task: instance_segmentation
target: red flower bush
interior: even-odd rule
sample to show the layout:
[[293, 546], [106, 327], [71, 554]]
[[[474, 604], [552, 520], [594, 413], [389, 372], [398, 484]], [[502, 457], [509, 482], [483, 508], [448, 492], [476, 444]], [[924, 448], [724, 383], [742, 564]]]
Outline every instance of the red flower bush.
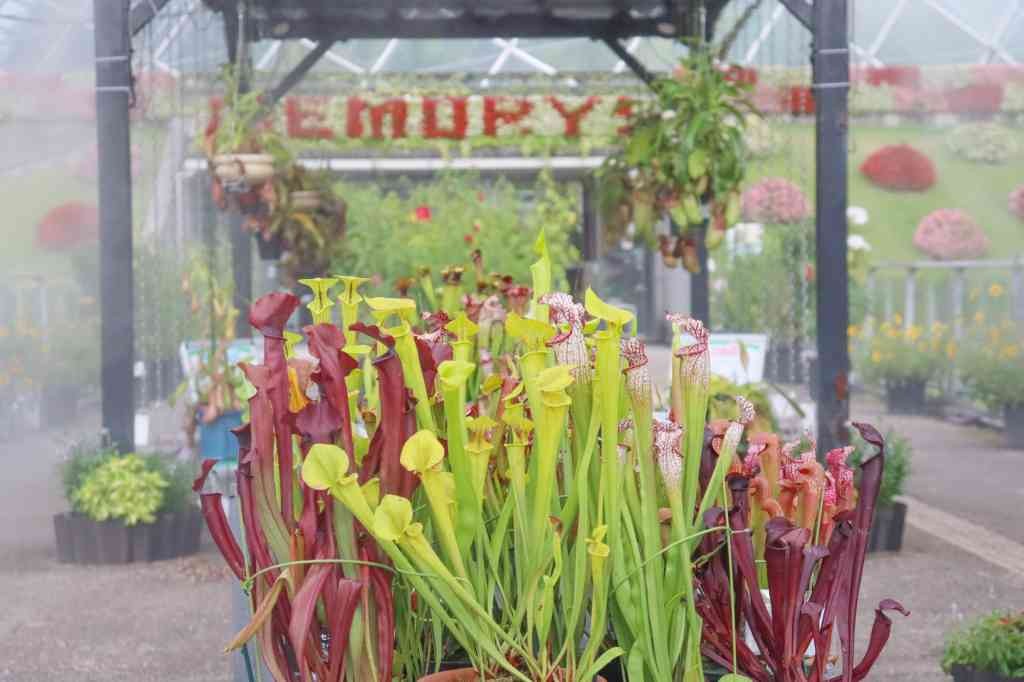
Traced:
[[915, 247], [932, 258], [939, 260], [951, 260], [983, 257], [988, 251], [990, 244], [989, 240], [979, 225], [966, 213], [958, 209], [940, 209], [930, 213], [923, 218], [916, 229], [913, 240]]
[[783, 111], [792, 115], [810, 115], [815, 113], [815, 102], [812, 89], [806, 86], [792, 86], [781, 91], [781, 103]]
[[874, 184], [885, 189], [901, 191], [925, 191], [936, 183], [936, 174], [934, 164], [926, 155], [909, 145], [885, 145], [872, 153], [860, 167], [860, 172]]
[[98, 211], [95, 206], [79, 202], [68, 202], [53, 209], [42, 218], [36, 229], [36, 245], [40, 248], [51, 250], [61, 250], [70, 249], [98, 240], [99, 220]]
[[1024, 183], [1012, 191], [1009, 196], [1008, 207], [1011, 213], [1021, 220], [1024, 220]]
[[944, 93], [947, 111], [957, 114], [993, 114], [1001, 111], [1004, 95], [1004, 87], [1000, 84], [975, 84], [949, 90]]
[[742, 213], [744, 220], [751, 222], [761, 222], [777, 224], [793, 224], [806, 219], [810, 214], [810, 205], [805, 195], [797, 185], [783, 178], [767, 178], [749, 187], [743, 194], [741, 200]]
[[909, 66], [867, 67], [866, 77], [867, 83], [873, 86], [887, 85], [912, 88], [920, 87], [921, 80], [921, 69], [917, 66]]

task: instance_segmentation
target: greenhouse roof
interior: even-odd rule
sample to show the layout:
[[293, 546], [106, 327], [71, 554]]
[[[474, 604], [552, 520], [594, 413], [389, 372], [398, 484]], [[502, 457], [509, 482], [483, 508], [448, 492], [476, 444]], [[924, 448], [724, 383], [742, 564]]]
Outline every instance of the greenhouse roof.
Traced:
[[[686, 29], [684, 19], [692, 3], [675, 0], [475, 0], [437, 3], [420, 0], [252, 0], [251, 18], [257, 37], [274, 39], [297, 38], [343, 40], [353, 38], [480, 38], [503, 37], [568, 37], [617, 38], [645, 35], [671, 36], [693, 32]], [[716, 13], [728, 0], [713, 0], [707, 3], [709, 12]]]

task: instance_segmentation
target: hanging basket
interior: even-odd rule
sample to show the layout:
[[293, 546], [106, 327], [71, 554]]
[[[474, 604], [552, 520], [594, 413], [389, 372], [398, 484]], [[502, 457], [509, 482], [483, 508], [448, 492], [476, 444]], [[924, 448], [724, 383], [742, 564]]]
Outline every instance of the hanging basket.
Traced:
[[213, 172], [229, 191], [236, 189], [246, 191], [271, 179], [275, 175], [273, 155], [267, 154], [221, 154], [213, 157]]
[[303, 190], [290, 192], [289, 199], [292, 209], [299, 211], [310, 212], [318, 210], [322, 204], [322, 198], [320, 192], [315, 190]]

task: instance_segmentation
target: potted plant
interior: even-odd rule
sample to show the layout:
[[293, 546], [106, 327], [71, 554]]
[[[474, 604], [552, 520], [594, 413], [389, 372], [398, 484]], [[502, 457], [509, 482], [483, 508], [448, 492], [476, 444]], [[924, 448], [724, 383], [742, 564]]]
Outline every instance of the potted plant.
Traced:
[[73, 563], [123, 563], [171, 558], [197, 552], [199, 544], [200, 516], [188, 497], [188, 479], [184, 466], [174, 463], [165, 455], [120, 454], [115, 446], [78, 444], [62, 466], [61, 475], [65, 496], [72, 511], [56, 515], [54, 521], [58, 561]]
[[266, 241], [268, 236], [280, 240], [283, 253], [280, 258], [286, 281], [294, 287], [300, 278], [321, 276], [326, 274], [341, 248], [347, 225], [347, 206], [334, 189], [331, 177], [327, 172], [309, 171], [297, 165], [293, 165], [274, 182], [274, 199], [269, 203], [270, 212], [265, 225], [261, 223], [257, 226]]
[[172, 402], [184, 396], [187, 414], [187, 432], [191, 443], [198, 429], [200, 455], [203, 459], [230, 460], [237, 458], [238, 444], [231, 430], [241, 425], [243, 402], [247, 389], [244, 375], [229, 359], [230, 347], [235, 338], [235, 322], [238, 312], [233, 303], [233, 288], [206, 259], [196, 256], [190, 262], [187, 274], [182, 281], [182, 289], [192, 314], [192, 332], [199, 341], [196, 354], [188, 356], [188, 376], [176, 389]]
[[224, 203], [223, 191], [246, 196], [274, 177], [277, 167], [291, 159], [280, 136], [266, 119], [269, 113], [260, 92], [242, 92], [233, 66], [227, 66], [224, 71], [225, 95], [222, 105], [217, 107], [205, 131], [203, 145], [215, 178], [214, 193], [220, 204]]
[[[242, 450], [237, 477], [246, 551], [232, 533], [217, 493], [205, 486], [210, 461], [196, 482], [212, 538], [251, 599], [252, 618], [229, 645], [232, 650], [255, 638], [275, 680], [340, 680], [347, 669], [358, 680], [590, 680], [619, 658], [635, 680], [701, 679], [708, 628], [702, 628], [698, 597], [712, 592], [695, 581], [707, 556], [737, 564], [750, 554], [725, 552], [719, 513], [748, 498], [724, 486], [752, 408], [745, 400], [720, 434], [704, 426], [708, 402], [708, 338], [700, 322], [671, 319], [697, 343], [678, 342], [673, 359], [672, 421], [654, 421], [654, 397], [642, 343], [629, 332], [634, 316], [587, 292], [583, 305], [552, 288], [552, 259], [541, 237], [530, 288], [483, 274], [482, 265], [446, 268], [439, 289], [424, 272], [420, 284], [434, 308], [422, 314], [413, 298], [362, 297], [360, 277], [308, 279], [312, 320], [301, 336], [283, 330], [299, 304], [295, 295], [277, 291], [254, 302], [248, 319], [264, 338], [264, 364], [242, 366], [255, 391], [249, 401], [250, 421], [237, 430]], [[835, 537], [865, 532], [874, 498], [870, 474], [856, 527], [826, 510]], [[814, 479], [797, 481], [808, 497], [779, 494], [806, 521]], [[440, 672], [458, 656], [469, 666]], [[858, 553], [836, 548], [846, 562]], [[736, 631], [716, 641], [737, 643]], [[297, 350], [304, 337], [309, 356]]]
[[[902, 493], [905, 480], [910, 471], [910, 461], [912, 450], [909, 440], [891, 430], [886, 436], [886, 455], [875, 515], [867, 547], [867, 552], [890, 551], [899, 551], [902, 547], [907, 509], [906, 504], [894, 499]], [[860, 466], [871, 451], [871, 446], [860, 437], [855, 437], [854, 444], [855, 448], [848, 460], [851, 467]]]
[[[746, 457], [732, 465], [734, 473], [720, 478], [708, 477], [709, 485], [723, 485], [731, 491], [732, 507], [711, 509], [708, 523], [710, 532], [702, 538], [700, 552], [709, 559], [698, 572], [697, 610], [703, 621], [702, 652], [716, 663], [752, 679], [777, 680], [865, 679], [889, 638], [891, 623], [886, 611], [908, 613], [897, 600], [883, 599], [876, 609], [869, 642], [859, 662], [855, 656], [854, 635], [860, 583], [885, 460], [885, 440], [869, 425], [854, 423], [862, 438], [878, 451], [862, 464], [859, 483], [845, 460], [853, 448], [839, 448], [827, 453], [824, 465], [817, 462], [814, 443], [795, 442], [782, 447], [773, 433], [750, 436]], [[717, 454], [719, 461], [733, 452], [725, 436]], [[840, 656], [832, 656], [834, 639], [840, 643]], [[742, 627], [746, 636], [739, 640], [735, 632]]]
[[858, 366], [868, 380], [882, 384], [885, 391], [886, 408], [890, 414], [924, 415], [926, 408], [926, 387], [930, 382], [947, 374], [951, 368], [956, 355], [957, 348], [946, 325], [937, 322], [929, 328], [918, 325], [905, 325], [901, 315], [897, 314], [890, 320], [884, 321], [870, 338], [863, 340], [862, 359]]
[[995, 612], [981, 618], [966, 628], [954, 634], [947, 643], [942, 660], [942, 669], [952, 675], [955, 682], [1021, 682], [1024, 678], [1024, 612]]
[[629, 226], [653, 248], [657, 242], [654, 224], [661, 215], [670, 217], [678, 233], [660, 238], [660, 250], [667, 266], [681, 265], [694, 272], [699, 266], [696, 259], [696, 240], [701, 237], [698, 228], [711, 220], [705, 237], [709, 249], [721, 244], [726, 230], [740, 219], [740, 188], [748, 158], [744, 129], [747, 114], [757, 114], [749, 98], [750, 85], [736, 80], [716, 61], [712, 50], [702, 47], [693, 49], [670, 76], [657, 78], [651, 85], [656, 97], [630, 111], [628, 132], [622, 152], [609, 157], [599, 172], [603, 207], [609, 226], [619, 234]]
[[1004, 417], [1006, 443], [1009, 448], [1024, 448], [1024, 400], [1019, 389], [1024, 378], [1024, 347], [1021, 342], [1019, 323], [1005, 320], [976, 327], [961, 351], [958, 366], [960, 377], [974, 397]]

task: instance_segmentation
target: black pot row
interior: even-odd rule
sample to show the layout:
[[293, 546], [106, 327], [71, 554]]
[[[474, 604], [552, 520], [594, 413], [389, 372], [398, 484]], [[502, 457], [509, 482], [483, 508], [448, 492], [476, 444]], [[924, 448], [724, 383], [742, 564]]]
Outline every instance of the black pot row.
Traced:
[[83, 515], [62, 513], [54, 516], [54, 524], [58, 561], [65, 563], [88, 564], [120, 564], [134, 562], [145, 562], [167, 559], [194, 554], [199, 551], [199, 546], [202, 517], [198, 509], [190, 508], [180, 512], [163, 514], [153, 523], [128, 526], [119, 521], [96, 522]]
[[1009, 678], [1003, 676], [996, 672], [984, 670], [979, 670], [971, 667], [960, 665], [953, 665], [951, 671], [954, 682], [1024, 682], [1024, 678], [1019, 677]]

